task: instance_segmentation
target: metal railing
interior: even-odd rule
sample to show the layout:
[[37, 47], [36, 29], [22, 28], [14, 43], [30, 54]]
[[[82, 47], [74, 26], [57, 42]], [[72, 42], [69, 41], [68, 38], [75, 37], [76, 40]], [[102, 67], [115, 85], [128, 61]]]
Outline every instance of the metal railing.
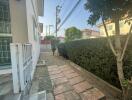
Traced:
[[32, 65], [32, 45], [30, 44], [21, 44], [19, 43], [15, 44], [17, 43], [13, 43], [10, 45], [11, 49], [11, 57], [12, 67], [13, 83], [14, 93], [19, 93], [21, 91], [25, 91], [25, 90], [31, 82], [31, 74], [33, 70]]

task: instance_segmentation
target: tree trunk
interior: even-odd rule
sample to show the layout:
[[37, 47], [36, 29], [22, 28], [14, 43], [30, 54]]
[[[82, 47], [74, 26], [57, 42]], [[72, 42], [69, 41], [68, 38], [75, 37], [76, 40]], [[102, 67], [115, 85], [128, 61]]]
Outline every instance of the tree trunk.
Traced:
[[126, 94], [125, 96], [126, 92], [123, 86], [123, 81], [125, 80], [124, 76], [123, 67], [123, 60], [121, 58], [122, 54], [122, 50], [120, 36], [120, 32], [119, 19], [116, 19], [115, 22], [115, 30], [116, 34], [115, 32], [116, 36], [115, 41], [115, 45], [117, 56], [116, 55], [117, 65], [117, 71], [119, 79], [123, 93], [123, 96], [124, 100], [126, 100], [125, 97], [126, 99]]

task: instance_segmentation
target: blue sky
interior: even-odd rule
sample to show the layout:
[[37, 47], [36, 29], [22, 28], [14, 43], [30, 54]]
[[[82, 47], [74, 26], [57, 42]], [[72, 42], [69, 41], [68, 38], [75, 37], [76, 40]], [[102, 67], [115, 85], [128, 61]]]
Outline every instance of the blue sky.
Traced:
[[[55, 12], [56, 7], [58, 4], [63, 6], [62, 7], [61, 11], [59, 15], [61, 19], [62, 22], [64, 19], [71, 10], [75, 4], [76, 4], [78, 0], [45, 0], [44, 14], [44, 18], [43, 16], [42, 20], [44, 24], [44, 34], [46, 33], [45, 29], [46, 25], [54, 25], [54, 27], [51, 28], [51, 32], [53, 36], [54, 34], [55, 28], [55, 14], [56, 10]], [[97, 27], [92, 27], [92, 26], [87, 24], [87, 20], [89, 16], [88, 10], [87, 12], [84, 8], [84, 5], [86, 1], [87, 0], [81, 0], [81, 1], [77, 8], [72, 14], [71, 16], [61, 28], [59, 32], [58, 31], [58, 36], [64, 36], [64, 30], [70, 27], [74, 26], [80, 29], [84, 29], [88, 28], [96, 30], [98, 30]]]

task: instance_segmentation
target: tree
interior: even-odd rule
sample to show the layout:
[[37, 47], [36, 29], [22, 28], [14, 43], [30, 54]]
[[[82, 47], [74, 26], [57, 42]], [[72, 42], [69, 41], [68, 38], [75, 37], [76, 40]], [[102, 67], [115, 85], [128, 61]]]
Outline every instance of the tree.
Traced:
[[46, 41], [47, 40], [51, 40], [50, 41], [54, 38], [56, 38], [54, 36], [50, 35], [49, 36], [45, 36]]
[[[98, 20], [102, 19], [103, 24], [108, 41], [111, 49], [116, 58], [117, 62], [117, 71], [120, 83], [122, 88], [123, 94], [123, 96], [124, 100], [127, 100], [128, 89], [128, 85], [124, 85], [124, 83], [129, 83], [129, 80], [128, 82], [126, 78], [125, 80], [123, 69], [123, 60], [127, 46], [131, 33], [132, 28], [132, 24], [130, 23], [129, 23], [130, 27], [129, 33], [127, 35], [126, 41], [124, 46], [122, 46], [120, 32], [120, 28], [119, 21], [125, 18], [128, 19], [132, 18], [132, 0], [87, 0], [86, 4], [85, 5], [85, 9], [89, 11], [90, 13], [90, 17], [88, 19], [88, 24], [95, 25]], [[109, 36], [109, 33], [108, 33], [106, 25], [106, 21], [110, 21], [114, 23], [115, 23], [115, 37], [114, 46], [111, 39]], [[129, 22], [129, 21], [126, 20], [126, 22]]]
[[82, 34], [80, 30], [75, 27], [71, 27], [67, 29], [66, 28], [65, 35], [65, 39], [66, 41], [70, 41], [74, 40], [79, 39], [82, 37]]

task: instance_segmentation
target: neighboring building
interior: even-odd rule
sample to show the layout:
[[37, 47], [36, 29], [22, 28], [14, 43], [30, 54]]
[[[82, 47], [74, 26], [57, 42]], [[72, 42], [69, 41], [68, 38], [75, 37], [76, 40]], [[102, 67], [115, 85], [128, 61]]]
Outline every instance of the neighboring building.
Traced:
[[93, 30], [89, 29], [85, 29], [81, 31], [82, 33], [82, 38], [84, 39], [93, 38], [97, 38], [101, 37], [100, 32]]
[[40, 51], [40, 33], [42, 33], [43, 28], [43, 24], [38, 22], [39, 16], [43, 16], [44, 10], [44, 0], [0, 0], [0, 74], [12, 73], [11, 69], [12, 69], [11, 63], [10, 44], [11, 43], [30, 43], [32, 46], [32, 60], [33, 74], [39, 57]]
[[51, 41], [44, 38], [44, 39], [41, 40], [41, 48], [42, 52], [46, 52], [51, 51]]
[[[123, 20], [122, 20], [119, 22], [120, 26], [120, 31], [121, 35], [125, 35], [129, 32], [130, 26], [129, 24], [125, 22], [127, 20], [125, 19]], [[110, 22], [106, 22], [106, 24], [107, 30], [110, 36], [115, 35], [115, 24]], [[98, 25], [99, 30], [101, 34], [101, 35], [105, 37], [106, 36], [104, 27], [102, 23]]]
[[[42, 51], [40, 52], [47, 52], [51, 51], [52, 47], [51, 49], [51, 40], [49, 40], [45, 38], [43, 38], [45, 39], [41, 38], [41, 49]], [[59, 42], [60, 43], [64, 43], [65, 42], [65, 38], [60, 36], [59, 38], [58, 36]]]
[[61, 36], [59, 37], [58, 38], [60, 43], [64, 43], [65, 42], [65, 38]]

